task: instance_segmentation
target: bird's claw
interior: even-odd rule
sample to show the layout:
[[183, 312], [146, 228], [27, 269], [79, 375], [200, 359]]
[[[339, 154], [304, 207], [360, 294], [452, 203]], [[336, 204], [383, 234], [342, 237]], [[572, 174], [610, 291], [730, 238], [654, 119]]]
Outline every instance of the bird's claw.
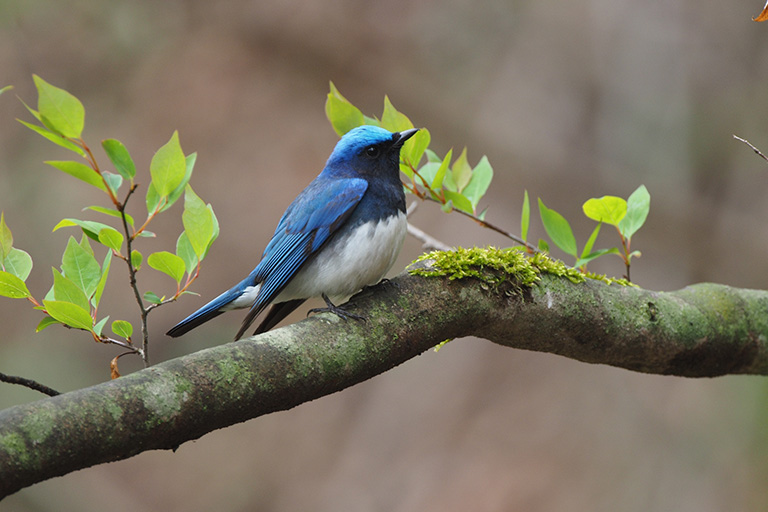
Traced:
[[367, 321], [366, 317], [349, 312], [338, 306], [334, 305], [326, 295], [322, 293], [322, 297], [326, 303], [326, 307], [318, 308], [313, 308], [308, 311], [307, 316], [314, 313], [330, 312], [336, 315], [346, 321], [349, 318], [357, 320]]

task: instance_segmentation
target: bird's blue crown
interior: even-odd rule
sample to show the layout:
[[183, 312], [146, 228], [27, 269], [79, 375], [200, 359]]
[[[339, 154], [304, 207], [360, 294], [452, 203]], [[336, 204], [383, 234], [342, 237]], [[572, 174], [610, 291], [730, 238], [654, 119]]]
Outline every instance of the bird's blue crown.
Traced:
[[359, 154], [364, 148], [393, 140], [393, 133], [383, 128], [371, 125], [363, 125], [354, 128], [345, 134], [337, 144], [330, 157], [331, 160], [341, 157], [346, 157]]

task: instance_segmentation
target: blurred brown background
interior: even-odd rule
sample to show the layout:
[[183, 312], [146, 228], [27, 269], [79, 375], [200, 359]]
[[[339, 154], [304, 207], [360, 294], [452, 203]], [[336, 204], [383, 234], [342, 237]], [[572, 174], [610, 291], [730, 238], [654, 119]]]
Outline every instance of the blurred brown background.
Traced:
[[[37, 298], [45, 295], [71, 229], [50, 233], [61, 217], [96, 217], [79, 209], [105, 199], [41, 162], [70, 156], [13, 120], [30, 118], [15, 95], [34, 105], [33, 72], [80, 97], [87, 110], [85, 138], [95, 148], [108, 136], [124, 141], [144, 174], [154, 151], [178, 128], [185, 152], [199, 152], [193, 186], [215, 209], [223, 227], [196, 287], [203, 297], [190, 297], [151, 314], [154, 362], [203, 348], [210, 338], [230, 339], [242, 316], [230, 313], [177, 341], [162, 336], [170, 326], [252, 269], [286, 204], [319, 171], [337, 138], [323, 115], [329, 80], [368, 114], [379, 114], [385, 94], [419, 126], [429, 127], [438, 153], [467, 145], [472, 164], [487, 153], [497, 175], [486, 201], [491, 221], [518, 232], [523, 189], [570, 218], [582, 246], [592, 227], [580, 212], [583, 200], [608, 194], [624, 196], [645, 183], [652, 196], [651, 214], [632, 245], [644, 253], [632, 268], [633, 280], [648, 289], [673, 290], [701, 280], [762, 289], [768, 286], [766, 220], [768, 216], [768, 166], [731, 135], [736, 133], [768, 151], [768, 26], [749, 21], [763, 7], [757, 1], [631, 0], [392, 2], [236, 2], [0, 1], [0, 85], [14, 84], [15, 90], [0, 97], [0, 206], [19, 246], [32, 253], [36, 265], [28, 284]], [[130, 460], [92, 468], [28, 488], [0, 504], [0, 510], [26, 511], [467, 511], [677, 511], [764, 510], [768, 509], [767, 381], [753, 376], [697, 380], [652, 376], [498, 347], [481, 340], [462, 338], [351, 390], [212, 434], [171, 453], [145, 453]], [[1, 299], [0, 370], [69, 390], [104, 381], [116, 347], [95, 345], [86, 336], [56, 328], [33, 334], [39, 315], [25, 302]], [[411, 220], [451, 245], [509, 244], [491, 232], [425, 203]], [[135, 321], [123, 268], [115, 260], [103, 313]], [[180, 204], [152, 225], [160, 238], [141, 242], [143, 253], [170, 248], [181, 228]], [[36, 393], [7, 385], [0, 386], [0, 407], [40, 398]], [[171, 291], [171, 280], [148, 269], [140, 274], [140, 286], [161, 293]], [[396, 268], [398, 272], [421, 252], [419, 242], [408, 240]], [[591, 266], [593, 270], [621, 275], [621, 263], [615, 257]], [[143, 220], [143, 192], [132, 200], [132, 213]], [[605, 228], [597, 246], [618, 243]], [[122, 372], [138, 370], [137, 361], [123, 358]], [[533, 237], [543, 234], [536, 213]]]

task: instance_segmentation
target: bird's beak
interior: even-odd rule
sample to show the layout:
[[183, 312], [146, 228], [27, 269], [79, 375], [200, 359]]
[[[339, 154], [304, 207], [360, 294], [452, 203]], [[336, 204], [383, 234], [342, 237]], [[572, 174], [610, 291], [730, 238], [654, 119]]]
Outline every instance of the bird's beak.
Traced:
[[415, 134], [420, 129], [416, 128], [407, 130], [397, 133], [398, 136], [395, 142], [397, 145], [401, 145]]

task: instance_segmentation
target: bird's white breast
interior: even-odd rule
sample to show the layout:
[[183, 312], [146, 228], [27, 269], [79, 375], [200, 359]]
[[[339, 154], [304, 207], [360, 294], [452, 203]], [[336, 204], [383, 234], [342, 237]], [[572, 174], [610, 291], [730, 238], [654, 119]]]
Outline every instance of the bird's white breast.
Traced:
[[323, 293], [336, 300], [348, 297], [365, 287], [378, 283], [393, 265], [401, 249], [407, 230], [407, 220], [404, 213], [398, 211], [398, 214], [382, 220], [366, 222], [349, 233], [336, 237], [323, 247], [318, 255], [301, 269], [278, 296], [274, 302], [319, 296]]

